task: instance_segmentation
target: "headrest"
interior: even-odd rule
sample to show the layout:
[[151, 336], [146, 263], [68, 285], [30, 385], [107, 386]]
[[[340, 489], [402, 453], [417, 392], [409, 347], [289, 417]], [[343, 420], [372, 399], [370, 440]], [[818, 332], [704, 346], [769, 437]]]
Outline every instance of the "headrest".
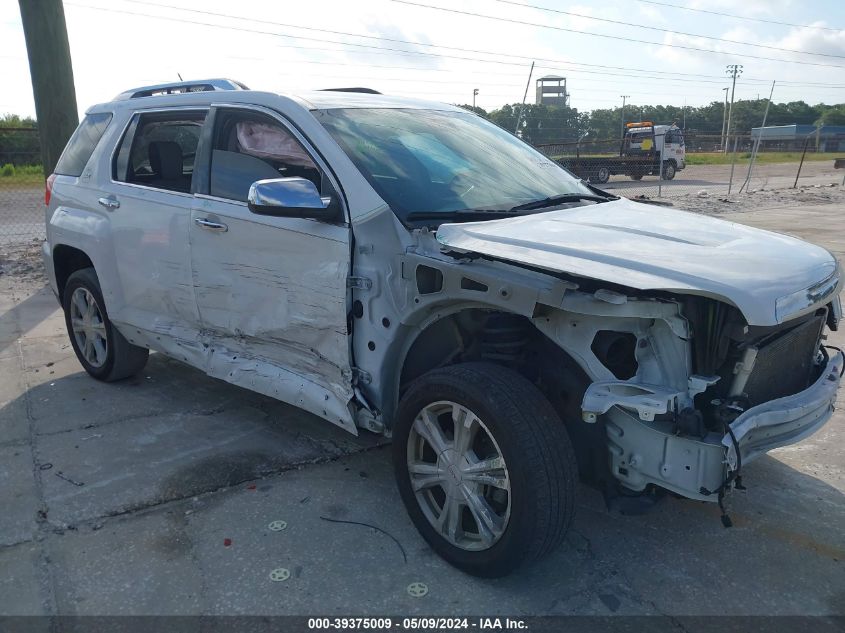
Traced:
[[181, 148], [179, 144], [173, 141], [154, 141], [149, 143], [149, 155], [150, 165], [153, 171], [162, 179], [169, 180], [181, 178], [183, 174], [183, 157]]

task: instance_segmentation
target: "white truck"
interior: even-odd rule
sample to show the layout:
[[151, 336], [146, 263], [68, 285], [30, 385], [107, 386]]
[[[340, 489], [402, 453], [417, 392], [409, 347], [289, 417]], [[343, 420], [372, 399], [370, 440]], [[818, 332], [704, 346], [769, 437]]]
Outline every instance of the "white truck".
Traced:
[[675, 125], [657, 125], [648, 121], [627, 123], [618, 156], [611, 157], [593, 156], [580, 157], [580, 144], [576, 152], [576, 156], [563, 158], [557, 162], [576, 175], [593, 183], [606, 183], [612, 175], [624, 174], [635, 180], [639, 180], [646, 175], [659, 175], [666, 180], [672, 180], [677, 172], [685, 168], [685, 144], [682, 130]]

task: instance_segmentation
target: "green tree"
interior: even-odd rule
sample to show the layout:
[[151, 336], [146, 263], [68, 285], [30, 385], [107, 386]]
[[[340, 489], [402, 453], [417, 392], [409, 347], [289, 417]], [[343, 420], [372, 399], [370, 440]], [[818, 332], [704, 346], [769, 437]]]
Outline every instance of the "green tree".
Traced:
[[845, 126], [845, 105], [839, 105], [839, 106], [826, 109], [819, 117], [815, 123], [820, 126], [829, 125], [840, 125]]

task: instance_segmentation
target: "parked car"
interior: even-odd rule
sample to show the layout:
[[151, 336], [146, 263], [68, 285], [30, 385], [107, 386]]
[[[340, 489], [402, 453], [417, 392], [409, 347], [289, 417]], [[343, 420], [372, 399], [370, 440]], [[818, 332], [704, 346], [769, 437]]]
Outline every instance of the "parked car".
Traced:
[[319, 91], [290, 96], [248, 90], [234, 81], [212, 80], [138, 88], [89, 109], [47, 183], [45, 264], [79, 362], [94, 378], [114, 382], [140, 371], [153, 349], [229, 382], [293, 404], [356, 435], [361, 430], [392, 436], [396, 480], [408, 514], [427, 542], [448, 562], [474, 575], [497, 576], [545, 555], [562, 540], [573, 518], [578, 477], [602, 490], [610, 502], [646, 503], [662, 491], [719, 504], [747, 463], [772, 448], [796, 442], [820, 428], [831, 414], [843, 368], [843, 354], [823, 345], [824, 325], [835, 330], [841, 317], [839, 264], [828, 251], [800, 240], [699, 215], [636, 203], [595, 189], [498, 126], [457, 107], [360, 91]]

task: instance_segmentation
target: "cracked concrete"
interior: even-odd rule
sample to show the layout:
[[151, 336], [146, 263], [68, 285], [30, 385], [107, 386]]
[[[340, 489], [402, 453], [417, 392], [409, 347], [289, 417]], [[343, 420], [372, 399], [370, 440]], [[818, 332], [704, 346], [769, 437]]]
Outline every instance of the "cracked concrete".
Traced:
[[[223, 614], [403, 614], [566, 615], [845, 614], [845, 418], [840, 410], [822, 431], [795, 446], [780, 449], [748, 466], [743, 473], [748, 492], [732, 494], [728, 501], [735, 528], [723, 529], [714, 505], [669, 498], [644, 517], [609, 513], [597, 492], [581, 487], [576, 520], [564, 544], [547, 559], [506, 579], [472, 579], [444, 564], [421, 539], [406, 516], [394, 484], [388, 451], [371, 436], [353, 437], [297, 409], [211, 378], [155, 353], [143, 373], [119, 384], [103, 385], [86, 376], [72, 355], [55, 300], [40, 278], [3, 276], [0, 286], [0, 615]], [[841, 205], [750, 211], [730, 219], [809, 237], [844, 257], [845, 237]], [[405, 587], [416, 581], [427, 583], [430, 592], [423, 598], [410, 598]], [[280, 566], [291, 571], [288, 581], [271, 582], [269, 573]], [[376, 529], [324, 519], [369, 523], [399, 540], [408, 560], [392, 539]], [[277, 532], [268, 527], [276, 519], [288, 523]], [[845, 334], [839, 331], [830, 342], [842, 346]]]

